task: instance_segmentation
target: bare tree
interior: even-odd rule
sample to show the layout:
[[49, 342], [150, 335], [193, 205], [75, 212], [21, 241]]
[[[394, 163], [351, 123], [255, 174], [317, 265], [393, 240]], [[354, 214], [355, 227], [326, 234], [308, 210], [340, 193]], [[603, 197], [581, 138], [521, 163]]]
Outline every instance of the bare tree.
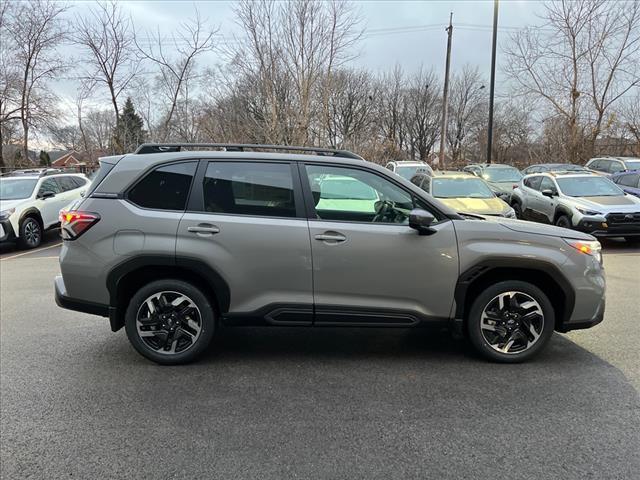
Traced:
[[486, 97], [484, 96], [482, 78], [477, 68], [466, 65], [459, 74], [454, 74], [451, 82], [450, 97], [449, 124], [447, 130], [447, 141], [454, 163], [461, 158], [472, 131], [484, 123], [484, 119], [482, 107], [486, 104]]
[[138, 63], [136, 54], [135, 33], [130, 19], [126, 18], [117, 2], [112, 1], [108, 3], [98, 3], [95, 8], [91, 8], [88, 15], [84, 17], [77, 16], [73, 41], [85, 49], [87, 53], [85, 57], [88, 68], [83, 76], [83, 80], [92, 87], [101, 84], [107, 88], [115, 116], [119, 118], [120, 110], [118, 104], [119, 97], [127, 88], [138, 71]]
[[640, 87], [638, 87], [634, 93], [636, 94], [626, 96], [621, 102], [619, 110], [619, 120], [623, 129], [624, 135], [628, 134], [634, 144], [633, 150], [635, 155], [640, 156]]
[[377, 101], [378, 109], [377, 114], [380, 133], [382, 138], [383, 148], [386, 155], [392, 157], [391, 159], [398, 160], [397, 156], [400, 155], [407, 145], [406, 124], [404, 121], [404, 94], [406, 86], [406, 78], [400, 67], [396, 65], [392, 71], [384, 74], [379, 82], [379, 91]]
[[14, 56], [17, 52], [17, 46], [9, 34], [8, 26], [11, 19], [11, 14], [10, 9], [15, 5], [8, 2], [4, 2], [0, 4], [0, 168], [5, 166], [3, 151], [3, 146], [9, 143], [9, 133], [13, 130], [12, 126], [20, 119], [20, 75], [18, 66], [14, 60]]
[[410, 80], [404, 96], [404, 105], [403, 114], [409, 141], [411, 157], [422, 161], [427, 161], [429, 155], [432, 151], [439, 134], [439, 126], [441, 107], [441, 101], [437, 91], [438, 79], [434, 72], [421, 69]]
[[11, 60], [19, 72], [18, 89], [20, 122], [22, 126], [22, 142], [21, 151], [23, 160], [29, 160], [29, 151], [28, 147], [30, 128], [45, 118], [50, 112], [55, 97], [46, 86], [48, 81], [63, 70], [64, 65], [56, 49], [64, 39], [65, 35], [59, 16], [65, 11], [65, 7], [51, 0], [33, 0], [35, 1], [16, 4], [9, 10], [5, 28], [6, 36], [3, 40], [10, 42], [14, 51]]
[[607, 120], [606, 116], [613, 104], [632, 88], [640, 83], [640, 4], [635, 0], [612, 2], [604, 0], [563, 0], [545, 4], [542, 28], [530, 28], [513, 35], [505, 50], [507, 57], [505, 71], [514, 83], [517, 94], [534, 96], [543, 100], [554, 115], [564, 119], [568, 139], [566, 151], [570, 161], [577, 162], [581, 157], [590, 153]]
[[188, 109], [192, 100], [190, 96], [193, 81], [197, 79], [196, 61], [202, 54], [215, 50], [214, 37], [219, 30], [208, 27], [196, 8], [194, 17], [186, 22], [181, 22], [177, 29], [177, 33], [173, 33], [168, 39], [163, 37], [160, 32], [148, 34], [148, 46], [143, 46], [141, 42], [135, 41], [142, 58], [153, 63], [159, 69], [158, 76], [159, 91], [166, 100], [168, 108], [158, 134], [160, 140], [166, 140], [171, 134], [171, 124], [177, 112], [182, 118], [192, 116]]

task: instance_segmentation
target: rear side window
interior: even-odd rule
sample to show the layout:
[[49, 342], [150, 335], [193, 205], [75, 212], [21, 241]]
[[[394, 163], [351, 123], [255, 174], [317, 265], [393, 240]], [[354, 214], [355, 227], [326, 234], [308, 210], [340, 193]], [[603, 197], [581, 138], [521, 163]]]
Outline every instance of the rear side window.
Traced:
[[282, 217], [296, 217], [291, 166], [285, 163], [215, 162], [210, 162], [207, 168], [203, 182], [203, 190], [204, 208], [206, 212], [259, 216]]
[[625, 170], [625, 166], [622, 162], [616, 161], [611, 161], [608, 171], [612, 173], [617, 173]]
[[72, 177], [65, 176], [63, 177], [57, 177], [57, 179], [56, 179], [60, 185], [63, 192], [75, 189], [77, 186], [74, 181]]
[[86, 183], [85, 179], [84, 179], [80, 177], [69, 177], [74, 183], [75, 184], [75, 188], [78, 188], [84, 186]]
[[197, 166], [197, 162], [186, 162], [157, 168], [151, 172], [134, 186], [129, 192], [128, 199], [139, 207], [162, 210], [183, 210], [185, 209], [191, 183]]

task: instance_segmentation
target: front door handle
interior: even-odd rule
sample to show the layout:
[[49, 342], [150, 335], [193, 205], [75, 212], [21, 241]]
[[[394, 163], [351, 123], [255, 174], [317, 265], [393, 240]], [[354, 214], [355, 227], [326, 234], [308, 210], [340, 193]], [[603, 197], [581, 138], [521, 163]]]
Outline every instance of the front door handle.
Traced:
[[346, 241], [346, 236], [338, 232], [332, 231], [328, 231], [321, 234], [315, 235], [314, 239], [331, 243], [341, 243]]
[[212, 235], [220, 232], [220, 230], [217, 226], [209, 224], [200, 224], [196, 226], [191, 226], [187, 228], [188, 231], [193, 233], [200, 234], [207, 234]]

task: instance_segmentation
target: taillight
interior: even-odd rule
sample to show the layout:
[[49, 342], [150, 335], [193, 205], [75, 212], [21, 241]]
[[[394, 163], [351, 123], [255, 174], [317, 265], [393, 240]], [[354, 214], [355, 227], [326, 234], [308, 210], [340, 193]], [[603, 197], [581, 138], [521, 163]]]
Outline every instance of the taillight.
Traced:
[[100, 217], [97, 213], [93, 213], [74, 210], [68, 211], [61, 211], [60, 216], [61, 232], [63, 240], [74, 240], [85, 232], [99, 221]]

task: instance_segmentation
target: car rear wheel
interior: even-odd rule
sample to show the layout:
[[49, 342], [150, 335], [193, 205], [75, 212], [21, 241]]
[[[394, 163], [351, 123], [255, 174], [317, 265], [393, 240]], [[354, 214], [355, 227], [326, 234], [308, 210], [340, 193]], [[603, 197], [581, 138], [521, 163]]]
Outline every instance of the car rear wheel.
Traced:
[[152, 282], [139, 290], [131, 299], [125, 315], [125, 329], [130, 342], [140, 354], [157, 363], [167, 365], [173, 365], [191, 362], [203, 354], [212, 340], [215, 324], [214, 310], [207, 296], [199, 289], [193, 285], [184, 281], [175, 279], [166, 279]]
[[41, 244], [42, 238], [42, 227], [36, 218], [32, 217], [27, 217], [21, 222], [19, 230], [19, 242], [21, 247], [28, 249], [36, 248]]
[[565, 215], [561, 215], [556, 221], [556, 226], [570, 229], [571, 227], [571, 222], [569, 218]]
[[472, 304], [467, 323], [467, 328], [469, 340], [478, 352], [488, 359], [505, 363], [516, 363], [530, 359], [541, 351], [552, 335], [555, 321], [553, 308], [548, 298], [537, 286], [521, 281], [502, 281], [488, 288], [480, 294]]

